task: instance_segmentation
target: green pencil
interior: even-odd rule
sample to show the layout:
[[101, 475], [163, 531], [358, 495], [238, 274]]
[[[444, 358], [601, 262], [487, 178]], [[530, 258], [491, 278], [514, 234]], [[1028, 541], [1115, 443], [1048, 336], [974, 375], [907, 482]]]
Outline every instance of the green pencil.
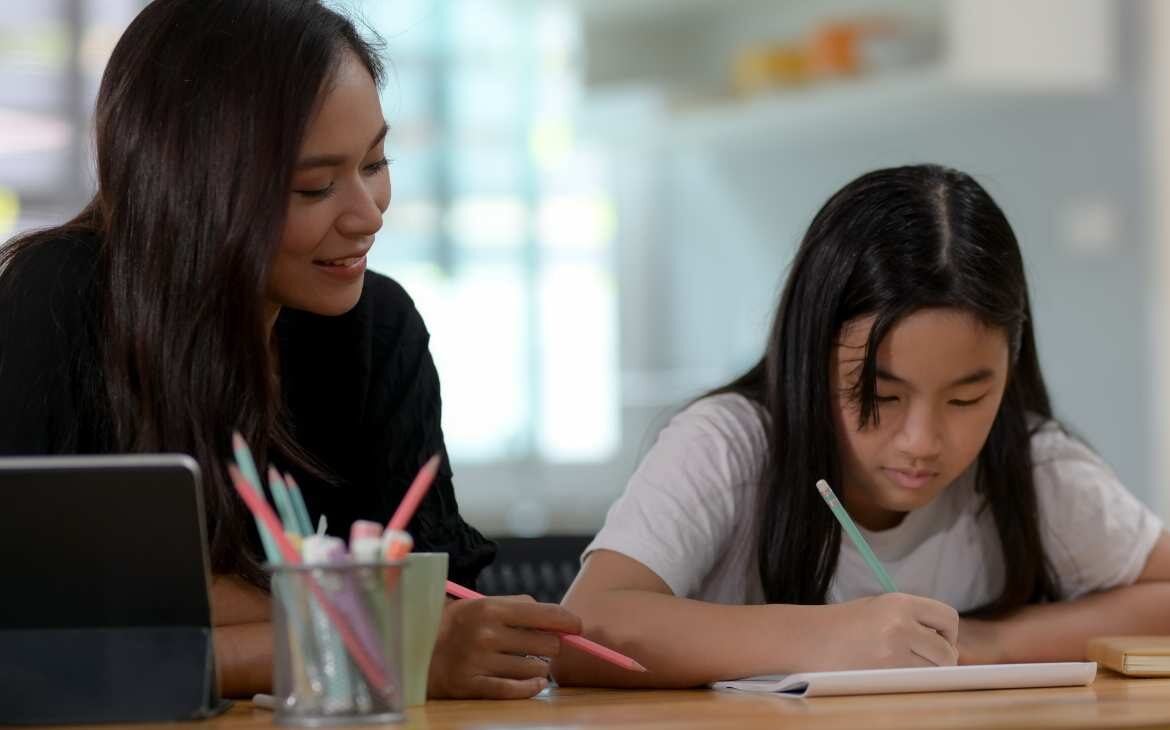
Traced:
[[[244, 477], [262, 498], [265, 494], [263, 484], [258, 473], [249, 447], [241, 434], [237, 431], [233, 433], [232, 440], [233, 450], [237, 465]], [[274, 539], [264, 524], [258, 520], [255, 520], [264, 550], [270, 564], [275, 565], [283, 563], [283, 559]]]
[[274, 467], [269, 466], [268, 474], [269, 482], [269, 487], [271, 491], [286, 532], [300, 536], [305, 536], [300, 527], [299, 515], [294, 506], [288, 490], [278, 471]]
[[897, 588], [890, 577], [869, 546], [853, 521], [843, 507], [826, 481], [821, 479], [815, 485], [831, 511], [855, 545], [883, 588], [887, 592], [897, 592]]

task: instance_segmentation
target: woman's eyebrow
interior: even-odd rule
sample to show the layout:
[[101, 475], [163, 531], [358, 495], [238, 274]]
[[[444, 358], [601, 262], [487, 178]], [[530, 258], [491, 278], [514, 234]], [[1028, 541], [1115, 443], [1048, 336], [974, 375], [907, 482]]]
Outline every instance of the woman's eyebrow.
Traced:
[[[304, 158], [297, 163], [296, 169], [301, 170], [319, 167], [327, 167], [336, 166], [342, 164], [346, 159], [345, 155], [333, 154], [322, 154]], [[369, 146], [367, 150], [372, 149], [384, 140], [388, 132], [389, 127], [387, 123], [383, 122], [382, 126]]]

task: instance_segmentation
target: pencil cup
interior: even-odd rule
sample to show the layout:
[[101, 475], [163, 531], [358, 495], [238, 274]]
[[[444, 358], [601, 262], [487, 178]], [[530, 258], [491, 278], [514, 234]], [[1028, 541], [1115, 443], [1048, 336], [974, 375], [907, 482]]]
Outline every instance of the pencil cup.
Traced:
[[404, 563], [344, 563], [310, 566], [272, 566], [275, 719], [278, 724], [311, 727], [347, 724], [377, 724], [404, 721], [405, 689], [402, 677], [403, 624], [402, 597]]
[[408, 569], [405, 574], [402, 600], [404, 620], [407, 631], [404, 643], [404, 680], [407, 707], [425, 704], [430, 663], [445, 603], [445, 588], [448, 571], [448, 555], [444, 553], [412, 553], [407, 558]]

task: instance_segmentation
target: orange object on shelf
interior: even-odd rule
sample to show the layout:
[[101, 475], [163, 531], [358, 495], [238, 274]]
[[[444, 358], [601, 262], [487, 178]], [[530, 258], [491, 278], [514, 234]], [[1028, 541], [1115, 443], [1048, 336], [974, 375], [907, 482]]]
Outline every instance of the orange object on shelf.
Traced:
[[753, 44], [735, 53], [730, 70], [731, 87], [736, 93], [748, 95], [780, 87], [791, 87], [822, 79], [857, 75], [866, 71], [865, 44], [876, 38], [887, 38], [899, 35], [900, 26], [896, 19], [878, 16], [825, 22], [817, 26], [800, 41]]
[[743, 94], [749, 94], [779, 86], [791, 86], [805, 83], [809, 78], [808, 54], [801, 47], [789, 44], [787, 45], [755, 46], [744, 50], [737, 54], [732, 64], [731, 84], [734, 91]]
[[897, 32], [896, 23], [886, 18], [865, 18], [856, 20], [826, 22], [814, 30], [809, 41], [809, 64], [814, 76], [852, 76], [864, 71], [861, 48], [862, 44], [870, 38], [891, 35]]

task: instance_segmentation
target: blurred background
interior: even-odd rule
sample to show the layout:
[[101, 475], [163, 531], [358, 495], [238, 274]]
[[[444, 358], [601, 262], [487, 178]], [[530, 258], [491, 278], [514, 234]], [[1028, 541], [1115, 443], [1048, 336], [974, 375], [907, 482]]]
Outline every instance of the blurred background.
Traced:
[[[975, 174], [1004, 208], [1020, 239], [1029, 271], [1041, 356], [1059, 414], [1103, 454], [1134, 493], [1165, 516], [1170, 512], [1168, 424], [1170, 229], [1162, 203], [1170, 176], [1170, 10], [1155, 0], [350, 0], [340, 3], [385, 39], [391, 69], [384, 96], [395, 196], [370, 264], [404, 283], [427, 319], [443, 386], [445, 427], [463, 509], [471, 521], [493, 536], [588, 535], [599, 527], [607, 508], [666, 419], [688, 400], [733, 377], [759, 357], [789, 259], [814, 213], [831, 193], [857, 175], [876, 167], [932, 160]], [[71, 216], [92, 192], [90, 112], [105, 60], [141, 0], [4, 0], [0, 5], [0, 238]]]

